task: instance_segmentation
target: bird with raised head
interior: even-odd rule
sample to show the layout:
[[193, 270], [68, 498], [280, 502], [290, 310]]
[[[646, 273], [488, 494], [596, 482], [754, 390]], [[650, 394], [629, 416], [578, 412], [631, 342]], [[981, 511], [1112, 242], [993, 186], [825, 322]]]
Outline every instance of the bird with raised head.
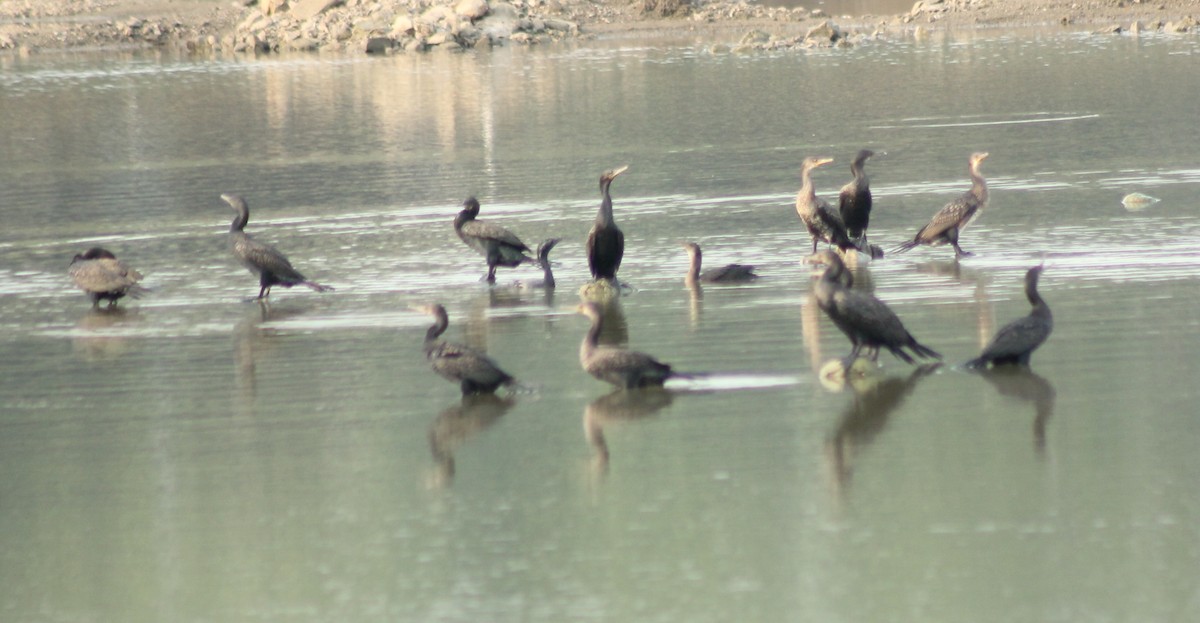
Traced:
[[333, 287], [310, 281], [291, 264], [287, 257], [273, 246], [256, 240], [244, 231], [249, 219], [249, 206], [241, 195], [226, 193], [220, 196], [236, 213], [229, 230], [231, 251], [238, 261], [253, 274], [259, 277], [260, 289], [257, 299], [262, 300], [269, 296], [272, 286], [278, 285], [288, 288], [298, 285], [306, 286], [318, 292], [331, 291]]
[[622, 262], [624, 250], [624, 234], [616, 224], [613, 215], [610, 187], [613, 180], [628, 169], [628, 164], [614, 169], [606, 171], [601, 175], [599, 184], [602, 198], [594, 224], [589, 233], [585, 244], [590, 272], [594, 279], [606, 279], [615, 282], [617, 272]]
[[990, 365], [1011, 365], [1028, 366], [1033, 352], [1045, 342], [1053, 330], [1053, 317], [1048, 305], [1038, 292], [1039, 279], [1043, 269], [1043, 264], [1028, 269], [1025, 276], [1025, 294], [1032, 307], [1030, 314], [1012, 321], [1000, 329], [983, 349], [980, 356], [966, 363], [967, 368], [981, 368]]
[[604, 323], [602, 310], [595, 302], [586, 302], [576, 307], [576, 311], [590, 319], [591, 325], [581, 344], [579, 355], [582, 368], [594, 377], [624, 389], [661, 386], [670, 378], [688, 376], [673, 372], [672, 367], [644, 353], [629, 350], [610, 345], [601, 345], [598, 340]]
[[735, 283], [751, 281], [757, 279], [758, 275], [754, 273], [754, 265], [731, 264], [707, 269], [702, 271], [702, 251], [698, 244], [690, 242], [685, 242], [680, 245], [686, 250], [689, 256], [689, 269], [685, 276], [685, 282], [689, 285], [700, 283]]
[[988, 200], [988, 190], [986, 181], [980, 171], [981, 163], [990, 155], [986, 152], [974, 152], [969, 158], [969, 175], [972, 181], [972, 188], [945, 205], [933, 216], [929, 222], [917, 232], [913, 239], [896, 247], [891, 253], [902, 253], [922, 245], [937, 246], [949, 244], [955, 249], [955, 259], [974, 255], [962, 249], [959, 244], [959, 235], [986, 207]]
[[502, 370], [490, 357], [474, 348], [462, 344], [438, 340], [448, 327], [448, 314], [441, 304], [430, 304], [413, 308], [434, 317], [434, 323], [427, 330], [423, 346], [424, 353], [435, 373], [453, 382], [459, 383], [463, 395], [494, 392], [501, 386], [514, 386], [517, 382], [512, 376]]
[[819, 241], [837, 246], [840, 250], [856, 249], [855, 245], [849, 238], [841, 218], [829, 205], [826, 201], [817, 197], [811, 177], [812, 171], [821, 166], [833, 162], [833, 158], [824, 158], [809, 156], [802, 161], [800, 175], [802, 183], [795, 200], [795, 209], [812, 239], [812, 249], [815, 254]]
[[491, 222], [477, 219], [481, 206], [475, 197], [469, 197], [462, 203], [463, 207], [457, 215], [454, 221], [455, 232], [462, 241], [485, 257], [488, 269], [485, 279], [488, 283], [494, 283], [497, 266], [516, 267], [523, 263], [536, 263], [535, 259], [526, 254], [532, 250], [509, 230]]

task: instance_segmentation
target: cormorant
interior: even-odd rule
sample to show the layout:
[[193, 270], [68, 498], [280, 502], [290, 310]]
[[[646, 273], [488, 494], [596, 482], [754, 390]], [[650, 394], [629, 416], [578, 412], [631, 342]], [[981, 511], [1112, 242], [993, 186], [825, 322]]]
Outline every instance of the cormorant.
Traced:
[[840, 216], [834, 212], [826, 201], [817, 197], [811, 179], [811, 171], [820, 166], [833, 162], [833, 158], [821, 158], [809, 156], [802, 163], [800, 173], [802, 184], [796, 197], [795, 207], [798, 214], [805, 225], [813, 240], [813, 253], [817, 250], [818, 241], [836, 245], [840, 250], [855, 249], [855, 245], [849, 238]]
[[543, 271], [544, 277], [542, 282], [531, 284], [535, 287], [542, 287], [548, 289], [554, 289], [556, 285], [549, 256], [550, 252], [556, 245], [561, 240], [557, 238], [550, 238], [541, 243], [537, 250], [537, 261]]
[[897, 357], [908, 363], [914, 363], [913, 358], [903, 349], [909, 349], [915, 356], [941, 359], [941, 354], [920, 344], [905, 328], [898, 317], [887, 305], [871, 294], [851, 289], [852, 278], [838, 254], [828, 250], [824, 250], [805, 261], [826, 265], [825, 269], [814, 288], [818, 305], [841, 331], [850, 339], [853, 348], [846, 360], [847, 365], [853, 362], [863, 348], [867, 348], [869, 360], [876, 361], [880, 348], [885, 348]]
[[605, 172], [601, 175], [599, 184], [602, 195], [602, 199], [595, 222], [588, 235], [586, 246], [589, 268], [594, 279], [605, 279], [614, 281], [623, 257], [624, 247], [624, 234], [617, 226], [613, 218], [610, 185], [615, 178], [628, 169], [628, 164]]
[[489, 269], [485, 280], [489, 283], [495, 283], [496, 266], [515, 267], [523, 263], [536, 263], [534, 259], [525, 254], [532, 250], [509, 230], [489, 222], [476, 220], [481, 206], [475, 197], [469, 197], [463, 203], [463, 209], [459, 212], [454, 221], [455, 232], [462, 241], [485, 257]]
[[875, 154], [871, 150], [862, 149], [856, 156], [851, 165], [851, 171], [854, 179], [842, 187], [839, 196], [839, 212], [849, 238], [860, 240], [860, 248], [870, 251], [866, 235], [872, 206], [872, 196], [869, 184], [869, 179], [864, 170], [865, 162]]
[[1025, 276], [1025, 293], [1033, 309], [1028, 315], [1010, 322], [999, 330], [985, 347], [979, 357], [966, 363], [966, 367], [977, 368], [986, 367], [989, 363], [993, 365], [1013, 364], [1023, 366], [1028, 366], [1033, 352], [1044, 343], [1053, 330], [1053, 320], [1050, 308], [1037, 291], [1038, 281], [1044, 266], [1038, 265], [1029, 269]]
[[95, 308], [102, 299], [107, 299], [109, 308], [115, 306], [118, 299], [128, 295], [137, 298], [146, 289], [137, 284], [144, 277], [125, 262], [116, 258], [110, 251], [100, 247], [94, 247], [81, 254], [75, 254], [69, 266], [68, 273], [77, 287], [87, 293]]
[[273, 246], [258, 241], [243, 231], [249, 219], [249, 207], [242, 196], [230, 193], [223, 193], [220, 197], [237, 213], [230, 227], [230, 245], [233, 254], [244, 267], [260, 278], [260, 292], [256, 298], [260, 300], [269, 296], [271, 287], [278, 284], [288, 289], [296, 285], [303, 285], [319, 292], [331, 291], [333, 287], [310, 281], [291, 265], [287, 257]]
[[591, 302], [585, 302], [576, 308], [577, 312], [588, 317], [591, 321], [591, 326], [580, 346], [580, 361], [583, 369], [596, 378], [625, 389], [662, 386], [667, 379], [678, 376], [685, 376], [673, 372], [670, 365], [658, 361], [649, 355], [612, 346], [599, 344], [599, 337], [603, 324], [603, 316], [599, 306]]
[[494, 361], [482, 352], [465, 345], [437, 340], [448, 327], [448, 318], [445, 308], [439, 304], [433, 304], [415, 308], [432, 316], [435, 321], [427, 331], [423, 347], [426, 356], [435, 372], [446, 379], [459, 383], [463, 395], [483, 393], [493, 393], [500, 385], [513, 386], [517, 382], [512, 376], [500, 369]]
[[701, 273], [702, 253], [699, 245], [689, 242], [681, 243], [681, 245], [688, 253], [690, 260], [689, 270], [685, 278], [685, 283], [690, 285], [698, 282], [711, 283], [729, 283], [750, 281], [759, 278], [753, 271], [755, 266], [735, 264], [731, 264], [706, 270]]
[[902, 253], [921, 245], [938, 246], [949, 243], [955, 249], [956, 258], [974, 255], [962, 250], [958, 242], [959, 235], [987, 205], [988, 193], [986, 182], [979, 169], [981, 164], [988, 156], [988, 152], [975, 152], [969, 158], [969, 173], [972, 180], [972, 188], [944, 206], [933, 216], [929, 223], [920, 229], [912, 240], [904, 243], [894, 249], [892, 253]]

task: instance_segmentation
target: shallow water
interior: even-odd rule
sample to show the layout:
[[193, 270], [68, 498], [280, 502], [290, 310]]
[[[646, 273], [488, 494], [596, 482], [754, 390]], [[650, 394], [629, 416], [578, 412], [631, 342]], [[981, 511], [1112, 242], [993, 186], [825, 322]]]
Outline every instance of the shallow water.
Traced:
[[[2, 61], [0, 125], [0, 370], [0, 575], [4, 620], [955, 620], [1190, 620], [1200, 613], [1193, 576], [1200, 558], [1196, 398], [1200, 152], [1194, 140], [1195, 38], [1052, 36], [1024, 41], [979, 37], [758, 56], [713, 56], [689, 47], [660, 50], [612, 42], [452, 55], [192, 61], [150, 56], [66, 56]], [[811, 154], [837, 158], [814, 177], [826, 198], [849, 178], [848, 159], [862, 146], [887, 153], [869, 162], [876, 202], [870, 238], [887, 249], [911, 236], [941, 204], [967, 188], [966, 155], [984, 148], [992, 203], [961, 240], [977, 256], [955, 264], [946, 249], [924, 249], [873, 263], [857, 276], [954, 365], [973, 356], [996, 327], [1026, 312], [1020, 276], [1044, 261], [1042, 288], [1058, 324], [1028, 373], [973, 376], [952, 365], [928, 372], [887, 357], [872, 381], [836, 392], [815, 371], [849, 346], [809, 300], [808, 242], [791, 207], [800, 159]], [[666, 393], [615, 395], [579, 370], [576, 353], [587, 322], [571, 312], [587, 271], [582, 246], [597, 204], [599, 172], [627, 162], [632, 168], [613, 184], [617, 220], [628, 236], [616, 336], [685, 370], [715, 374]], [[553, 256], [560, 287], [552, 294], [510, 286], [537, 271], [501, 269], [498, 287], [482, 285], [483, 262], [455, 238], [449, 222], [468, 193], [528, 242], [563, 237]], [[429, 320], [409, 307], [436, 300], [449, 308], [449, 338], [482, 346], [529, 387], [507, 399], [466, 401], [427, 368], [419, 347]], [[227, 190], [247, 195], [252, 233], [283, 248], [309, 277], [337, 288], [332, 294], [275, 288], [269, 308], [244, 301], [258, 286], [226, 250]], [[140, 268], [153, 292], [112, 312], [94, 312], [65, 276], [70, 256], [98, 243]], [[764, 277], [750, 286], [684, 289], [682, 239], [699, 241], [708, 263], [753, 262]], [[1120, 204], [1131, 191], [1162, 199], [1141, 212]]]

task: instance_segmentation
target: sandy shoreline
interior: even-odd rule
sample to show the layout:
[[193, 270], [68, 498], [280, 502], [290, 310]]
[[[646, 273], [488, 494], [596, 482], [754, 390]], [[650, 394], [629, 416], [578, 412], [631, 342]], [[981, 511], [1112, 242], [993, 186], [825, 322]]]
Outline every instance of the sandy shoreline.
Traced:
[[[565, 20], [576, 28], [560, 36], [655, 37], [676, 35], [697, 38], [717, 44], [734, 44], [745, 33], [758, 29], [776, 37], [803, 37], [804, 33], [827, 19], [845, 32], [906, 34], [961, 30], [1025, 30], [1035, 26], [1093, 32], [1160, 31], [1197, 35], [1195, 16], [1200, 16], [1200, 0], [1118, 0], [1096, 1], [1045, 0], [922, 0], [909, 12], [892, 15], [826, 15], [818, 9], [786, 9], [721, 1], [692, 6], [669, 18], [646, 12], [645, 7], [654, 0], [600, 3], [582, 0], [514, 3], [536, 20]], [[0, 0], [0, 54], [29, 54], [59, 51], [164, 47], [182, 49], [209, 47], [231, 50], [243, 38], [247, 23], [284, 0], [262, 0], [248, 7], [241, 1], [217, 0]], [[385, 3], [368, 0], [347, 0], [345, 9], [369, 15]], [[415, 0], [408, 10], [414, 15], [432, 4], [427, 1]], [[363, 48], [362, 42], [348, 37], [344, 49]], [[553, 39], [546, 35], [540, 41], [529, 37], [518, 41], [545, 42]], [[450, 8], [461, 0], [444, 0]], [[295, 10], [299, 0], [282, 11]]]

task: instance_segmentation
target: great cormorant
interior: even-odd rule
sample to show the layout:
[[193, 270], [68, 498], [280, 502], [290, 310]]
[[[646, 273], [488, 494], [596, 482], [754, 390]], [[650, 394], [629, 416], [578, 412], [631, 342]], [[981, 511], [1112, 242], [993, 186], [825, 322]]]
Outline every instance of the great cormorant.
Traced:
[[463, 395], [495, 392], [500, 385], [511, 386], [517, 383], [512, 376], [500, 369], [498, 365], [484, 353], [465, 345], [438, 340], [448, 326], [448, 317], [445, 309], [440, 303], [415, 308], [434, 317], [434, 324], [428, 328], [423, 346], [425, 354], [435, 372], [446, 379], [459, 383]]
[[586, 241], [586, 246], [589, 268], [594, 279], [604, 279], [615, 281], [617, 272], [623, 259], [624, 245], [624, 234], [617, 226], [613, 218], [610, 185], [615, 178], [629, 168], [625, 165], [605, 172], [601, 175], [599, 184], [602, 195], [602, 200], [593, 226], [590, 231]]
[[662, 386], [667, 379], [682, 375], [672, 372], [671, 366], [661, 362], [646, 354], [609, 345], [599, 345], [599, 338], [603, 325], [603, 315], [599, 306], [590, 301], [577, 306], [576, 311], [591, 319], [591, 325], [580, 347], [580, 361], [583, 369], [596, 378], [625, 389]]
[[67, 272], [77, 287], [87, 293], [94, 307], [98, 307], [100, 301], [105, 299], [109, 300], [108, 307], [116, 306], [117, 300], [127, 295], [137, 298], [146, 289], [138, 285], [143, 276], [125, 262], [116, 258], [110, 251], [100, 247], [93, 247], [81, 254], [75, 254]]
[[690, 259], [689, 269], [684, 281], [689, 285], [697, 283], [731, 283], [751, 281], [759, 277], [753, 271], [755, 266], [736, 264], [730, 264], [701, 271], [702, 253], [698, 244], [687, 242], [680, 245], [687, 251]]
[[914, 363], [913, 358], [904, 349], [919, 357], [942, 358], [939, 353], [917, 342], [903, 325], [898, 317], [887, 305], [871, 294], [849, 288], [852, 281], [850, 274], [838, 254], [829, 250], [824, 250], [805, 260], [815, 264], [824, 264], [826, 268], [814, 286], [814, 292], [819, 306], [852, 343], [852, 350], [845, 362], [848, 366], [857, 358], [862, 349], [867, 349], [867, 357], [873, 361], [877, 359], [879, 348], [885, 348], [897, 357], [908, 363]]
[[800, 173], [802, 184], [796, 196], [795, 209], [812, 238], [814, 254], [817, 249], [818, 242], [825, 242], [835, 245], [841, 250], [854, 249], [855, 245], [849, 238], [840, 216], [834, 212], [826, 201], [817, 197], [811, 178], [811, 170], [832, 162], [833, 158], [821, 158], [809, 156], [803, 160]]
[[984, 348], [980, 356], [970, 361], [966, 365], [973, 368], [982, 368], [989, 364], [996, 365], [1013, 364], [1023, 366], [1028, 366], [1033, 352], [1044, 343], [1053, 330], [1053, 320], [1050, 308], [1040, 295], [1037, 288], [1043, 265], [1038, 265], [1029, 269], [1025, 276], [1025, 294], [1033, 308], [1030, 313], [1007, 324], [998, 331]]
[[851, 171], [854, 179], [842, 187], [839, 196], [839, 212], [849, 238], [860, 240], [859, 247], [869, 251], [867, 232], [873, 201], [868, 178], [864, 169], [865, 162], [875, 154], [871, 150], [862, 149], [856, 156], [851, 165]]
[[260, 291], [257, 299], [263, 299], [269, 296], [271, 286], [278, 285], [288, 288], [298, 285], [303, 285], [318, 292], [333, 291], [333, 287], [310, 281], [291, 265], [287, 257], [273, 246], [256, 240], [243, 231], [249, 219], [249, 208], [243, 197], [235, 194], [225, 193], [220, 197], [237, 213], [230, 227], [230, 245], [233, 254], [244, 267], [260, 278]]
[[462, 241], [485, 257], [489, 269], [485, 279], [489, 283], [495, 283], [495, 273], [498, 266], [515, 267], [523, 263], [533, 263], [537, 261], [525, 254], [531, 249], [508, 229], [490, 222], [476, 220], [481, 206], [475, 197], [469, 197], [463, 203], [463, 208], [454, 219], [454, 230]]
[[956, 258], [974, 255], [961, 249], [958, 242], [959, 235], [986, 206], [988, 199], [988, 191], [986, 182], [979, 169], [981, 164], [988, 156], [988, 152], [975, 152], [969, 158], [969, 173], [972, 180], [972, 188], [944, 206], [933, 216], [929, 223], [920, 229], [912, 240], [904, 243], [894, 249], [892, 253], [902, 253], [921, 245], [938, 246], [948, 243], [955, 249]]

